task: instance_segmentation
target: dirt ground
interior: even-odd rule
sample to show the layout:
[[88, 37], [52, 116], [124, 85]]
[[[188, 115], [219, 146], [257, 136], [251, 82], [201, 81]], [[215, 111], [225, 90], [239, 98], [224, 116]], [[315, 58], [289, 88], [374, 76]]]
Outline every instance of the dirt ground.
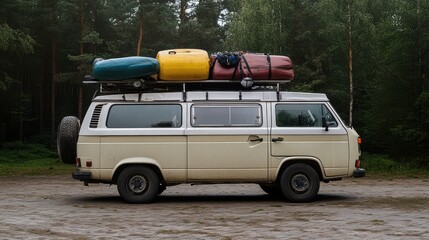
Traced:
[[258, 185], [247, 184], [233, 185], [181, 185], [170, 187], [152, 204], [131, 205], [122, 202], [115, 187], [103, 184], [86, 187], [81, 183], [65, 176], [55, 177], [0, 177], [0, 239], [196, 239], [347, 239], [429, 239], [429, 179], [398, 179], [392, 180], [364, 179], [348, 179], [327, 184], [322, 183], [318, 198], [313, 203], [295, 204], [273, 198], [263, 192]]

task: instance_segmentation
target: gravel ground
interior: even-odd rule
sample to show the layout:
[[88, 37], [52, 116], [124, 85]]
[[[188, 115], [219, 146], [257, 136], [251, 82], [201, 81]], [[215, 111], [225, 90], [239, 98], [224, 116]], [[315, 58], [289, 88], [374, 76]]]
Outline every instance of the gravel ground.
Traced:
[[220, 185], [181, 185], [170, 187], [160, 196], [155, 203], [135, 205], [123, 203], [118, 195], [116, 187], [102, 184], [86, 187], [81, 183], [68, 177], [35, 176], [37, 177], [0, 177], [0, 239], [196, 239], [363, 239], [429, 239], [429, 179], [348, 179], [327, 184], [322, 183], [318, 197], [314, 202], [301, 204], [291, 203], [268, 196], [256, 184]]

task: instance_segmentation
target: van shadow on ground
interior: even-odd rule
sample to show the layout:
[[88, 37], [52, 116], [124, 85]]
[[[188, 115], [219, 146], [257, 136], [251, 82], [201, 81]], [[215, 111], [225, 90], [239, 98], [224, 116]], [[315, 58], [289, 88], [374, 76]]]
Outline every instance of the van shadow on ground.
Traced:
[[[172, 204], [177, 203], [208, 203], [213, 202], [232, 203], [236, 203], [240, 202], [245, 203], [259, 203], [263, 202], [280, 203], [289, 203], [282, 198], [272, 196], [268, 194], [252, 195], [224, 195], [226, 194], [218, 195], [183, 195], [165, 194], [157, 197], [154, 203]], [[124, 203], [118, 194], [118, 196], [115, 196], [110, 195], [108, 196], [99, 196], [90, 197], [92, 196], [78, 197], [70, 199], [74, 204], [79, 203], [95, 203]], [[313, 202], [307, 203], [303, 204], [325, 203], [330, 202], [352, 201], [357, 198], [351, 196], [335, 194], [319, 194]]]

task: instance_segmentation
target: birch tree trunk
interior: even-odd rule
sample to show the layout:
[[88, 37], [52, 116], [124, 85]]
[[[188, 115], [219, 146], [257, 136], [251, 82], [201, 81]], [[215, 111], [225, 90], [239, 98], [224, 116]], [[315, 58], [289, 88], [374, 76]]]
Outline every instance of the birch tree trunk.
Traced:
[[352, 126], [353, 122], [353, 98], [354, 100], [353, 93], [353, 59], [352, 38], [352, 33], [351, 12], [351, 6], [352, 0], [349, 0], [348, 5], [348, 36], [349, 62], [349, 92], [350, 96], [349, 105], [349, 126]]

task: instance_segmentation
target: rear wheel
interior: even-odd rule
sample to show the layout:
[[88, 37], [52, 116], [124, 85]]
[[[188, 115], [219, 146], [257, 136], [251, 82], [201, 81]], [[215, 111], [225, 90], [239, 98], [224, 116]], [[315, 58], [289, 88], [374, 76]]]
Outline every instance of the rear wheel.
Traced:
[[126, 167], [119, 175], [117, 185], [118, 191], [120, 195], [125, 202], [132, 203], [147, 203], [153, 201], [158, 194], [160, 185], [159, 179], [157, 175], [151, 168], [143, 166]]
[[293, 164], [284, 170], [281, 177], [280, 186], [283, 194], [288, 201], [295, 202], [308, 202], [313, 200], [316, 196], [319, 190], [320, 184], [319, 176], [318, 175], [314, 168], [306, 164]]

